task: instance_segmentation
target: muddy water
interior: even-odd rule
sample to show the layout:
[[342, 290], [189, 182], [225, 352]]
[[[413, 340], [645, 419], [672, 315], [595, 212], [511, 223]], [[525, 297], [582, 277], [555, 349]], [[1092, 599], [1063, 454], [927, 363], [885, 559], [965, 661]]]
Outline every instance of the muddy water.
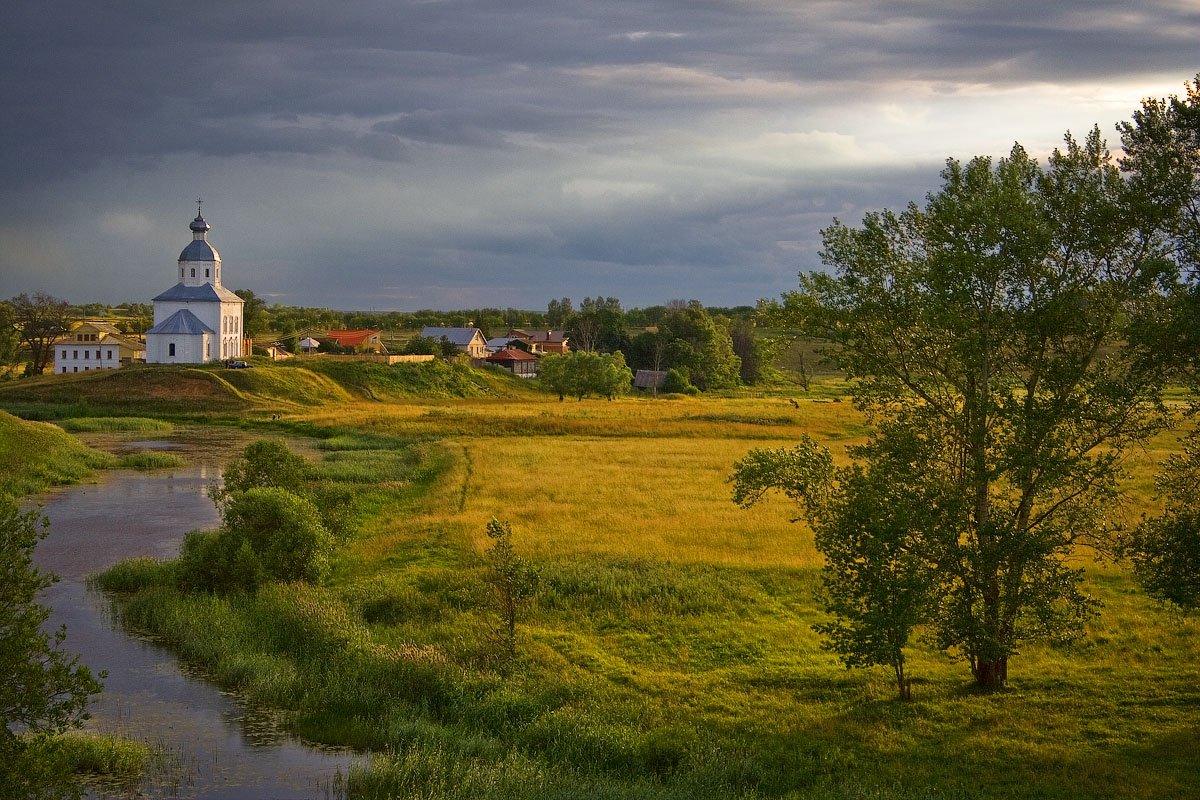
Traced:
[[44, 602], [53, 608], [52, 625], [67, 624], [66, 648], [96, 671], [108, 671], [103, 694], [92, 710], [91, 728], [147, 741], [167, 754], [147, 784], [137, 788], [137, 796], [250, 800], [294, 800], [335, 797], [338, 776], [347, 774], [350, 758], [347, 753], [313, 748], [279, 731], [268, 715], [249, 708], [188, 671], [165, 649], [127, 634], [115, 623], [110, 600], [86, 586], [86, 577], [118, 561], [137, 556], [174, 557], [186, 531], [216, 527], [219, 517], [204, 489], [217, 478], [224, 453], [207, 443], [129, 442], [123, 448], [173, 448], [190, 461], [189, 467], [146, 474], [122, 471], [104, 475], [99, 482], [60, 489], [43, 498], [43, 513], [51, 520], [50, 535], [39, 545], [34, 559], [41, 568], [57, 573], [61, 580], [44, 593]]

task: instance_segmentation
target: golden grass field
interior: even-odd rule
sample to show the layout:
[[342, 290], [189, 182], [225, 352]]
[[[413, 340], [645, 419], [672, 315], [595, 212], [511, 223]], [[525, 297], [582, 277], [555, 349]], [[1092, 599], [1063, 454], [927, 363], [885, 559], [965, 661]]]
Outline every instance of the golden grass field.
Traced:
[[[238, 424], [265, 435], [314, 435], [304, 453], [330, 475], [361, 475], [362, 525], [335, 562], [333, 577], [321, 587], [282, 586], [247, 598], [180, 594], [151, 569], [128, 606], [131, 625], [153, 632], [215, 679], [255, 702], [277, 707], [304, 736], [374, 750], [371, 766], [351, 775], [353, 797], [890, 798], [1167, 798], [1200, 796], [1200, 763], [1193, 745], [1200, 731], [1200, 625], [1148, 600], [1121, 566], [1082, 551], [1073, 558], [1087, 571], [1086, 590], [1105, 604], [1083, 639], [1069, 646], [1030, 646], [1012, 660], [1009, 689], [985, 696], [973, 692], [968, 669], [917, 639], [910, 651], [915, 700], [898, 702], [886, 670], [845, 671], [811, 628], [824, 617], [815, 599], [821, 557], [788, 501], [779, 495], [746, 511], [730, 500], [732, 464], [755, 447], [787, 447], [807, 433], [843, 459], [846, 447], [865, 440], [869, 425], [851, 403], [828, 401], [842, 390], [836, 378], [823, 377], [814, 397], [628, 398], [563, 402], [514, 383], [478, 397], [336, 401], [252, 409]], [[507, 675], [497, 672], [488, 656], [496, 624], [487, 581], [485, 524], [493, 517], [512, 522], [516, 550], [542, 570], [541, 592], [519, 625], [519, 661]], [[1171, 431], [1131, 453], [1121, 502], [1112, 513], [1131, 520], [1154, 508], [1153, 475], [1179, 442]], [[313, 650], [313, 635], [345, 648], [335, 657]]]

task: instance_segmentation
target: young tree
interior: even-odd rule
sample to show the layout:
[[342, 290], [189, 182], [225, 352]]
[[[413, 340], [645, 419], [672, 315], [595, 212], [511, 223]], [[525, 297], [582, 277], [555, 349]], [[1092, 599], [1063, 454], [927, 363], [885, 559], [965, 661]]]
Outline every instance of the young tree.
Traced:
[[923, 206], [868, 214], [857, 230], [836, 222], [824, 232], [823, 260], [837, 273], [808, 275], [783, 304], [803, 335], [835, 344], [829, 359], [856, 380], [855, 399], [877, 424], [870, 446], [859, 454], [869, 474], [885, 458], [901, 463], [906, 448], [926, 453], [926, 463], [899, 475], [914, 494], [940, 498], [950, 512], [911, 543], [929, 570], [930, 624], [937, 644], [967, 661], [979, 687], [998, 687], [1008, 679], [1008, 661], [1024, 641], [1066, 640], [1079, 635], [1094, 605], [1079, 589], [1080, 574], [1068, 561], [1080, 542], [1104, 542], [1115, 526], [1115, 480], [1125, 450], [1166, 425], [1158, 394], [1169, 373], [1149, 335], [1167, 294], [1178, 287], [1178, 273], [1157, 214], [1135, 184], [1120, 175], [1095, 130], [1080, 144], [1069, 136], [1044, 169], [1018, 146], [996, 165], [988, 158], [948, 162], [941, 187]]
[[499, 606], [502, 624], [501, 639], [505, 655], [510, 659], [516, 655], [516, 623], [520, 611], [535, 594], [539, 580], [538, 572], [526, 560], [515, 554], [512, 544], [512, 531], [510, 523], [492, 519], [486, 525], [486, 534], [493, 541], [485, 557], [491, 570], [491, 580]]
[[29, 373], [36, 375], [41, 374], [53, 359], [53, 342], [69, 332], [75, 316], [68, 302], [41, 292], [31, 295], [23, 293], [8, 301], [12, 311], [11, 323], [16, 330], [22, 344], [28, 347], [30, 352]]
[[873, 453], [869, 447], [854, 449], [859, 457], [873, 462], [869, 470], [854, 466], [835, 469], [830, 451], [806, 437], [792, 450], [753, 450], [736, 465], [734, 499], [745, 508], [759, 501], [768, 489], [781, 488], [800, 504], [802, 515], [814, 531], [816, 547], [827, 556], [822, 571], [822, 603], [835, 619], [813, 626], [826, 637], [825, 647], [837, 654], [848, 668], [881, 665], [892, 667], [901, 700], [911, 698], [911, 682], [906, 670], [905, 650], [914, 627], [930, 618], [930, 566], [922, 556], [921, 539], [931, 529], [941, 525], [946, 505], [910, 490], [913, 465], [920, 469], [926, 455], [918, 449], [902, 449], [895, 454]]
[[46, 535], [46, 522], [35, 512], [20, 512], [13, 501], [0, 497], [0, 724], [0, 796], [44, 797], [44, 788], [33, 779], [53, 778], [38, 768], [31, 748], [39, 736], [60, 733], [80, 725], [87, 717], [86, 708], [92, 696], [100, 693], [101, 685], [87, 667], [61, 649], [65, 636], [65, 627], [49, 635], [42, 629], [50, 610], [37, 603], [37, 595], [56, 579], [40, 571], [32, 564], [32, 554], [38, 541]]

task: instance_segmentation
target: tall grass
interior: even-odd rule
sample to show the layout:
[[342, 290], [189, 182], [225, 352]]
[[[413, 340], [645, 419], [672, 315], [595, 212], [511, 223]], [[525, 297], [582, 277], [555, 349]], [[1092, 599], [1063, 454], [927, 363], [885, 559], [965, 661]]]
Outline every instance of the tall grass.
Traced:
[[25, 421], [0, 411], [0, 484], [0, 494], [19, 497], [41, 491], [51, 486], [70, 484], [92, 476], [98, 470], [113, 467], [116, 463], [116, 457], [88, 448], [58, 427], [47, 423]]
[[181, 467], [187, 463], [181, 456], [172, 453], [160, 452], [141, 452], [127, 455], [120, 458], [119, 465], [125, 468], [141, 470], [149, 470]]
[[[1107, 605], [1085, 639], [1068, 647], [1030, 647], [1012, 662], [1011, 688], [989, 696], [973, 693], [966, 669], [918, 641], [910, 654], [916, 700], [896, 703], [887, 675], [843, 670], [814, 634], [820, 556], [784, 501], [742, 510], [732, 506], [726, 481], [732, 463], [751, 447], [786, 445], [805, 430], [841, 452], [865, 433], [849, 403], [786, 404], [778, 399], [511, 403], [481, 400], [369, 403], [315, 409], [305, 424], [327, 433], [316, 469], [354, 491], [360, 524], [325, 586], [286, 585], [224, 597], [180, 593], [168, 566], [145, 561], [113, 569], [101, 579], [109, 590], [126, 591], [125, 623], [154, 633], [221, 683], [257, 702], [284, 709], [294, 729], [313, 739], [370, 749], [374, 754], [349, 776], [351, 797], [916, 798], [1147, 798], [1196, 796], [1200, 766], [1191, 755], [1200, 667], [1200, 627], [1160, 609], [1138, 592], [1119, 566], [1082, 555], [1087, 589]], [[485, 523], [492, 515], [513, 522], [515, 546], [542, 572], [539, 595], [518, 626], [518, 661], [502, 674], [493, 658], [498, 617], [482, 559]], [[1129, 464], [1128, 513], [1151, 507], [1150, 475], [1177, 440], [1164, 434]]]
[[175, 428], [171, 423], [166, 421], [142, 417], [74, 417], [62, 420], [60, 424], [65, 430], [75, 433], [86, 432], [130, 432], [169, 433]]

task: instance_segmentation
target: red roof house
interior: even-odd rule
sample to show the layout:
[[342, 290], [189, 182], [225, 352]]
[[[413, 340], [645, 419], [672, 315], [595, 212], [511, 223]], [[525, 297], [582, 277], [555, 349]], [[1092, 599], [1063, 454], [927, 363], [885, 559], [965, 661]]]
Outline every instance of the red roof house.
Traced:
[[505, 348], [487, 357], [485, 361], [494, 364], [510, 371], [519, 377], [534, 377], [537, 373], [537, 357], [523, 350], [515, 348]]
[[380, 331], [365, 329], [351, 330], [342, 329], [328, 331], [323, 338], [336, 344], [341, 347], [350, 347], [363, 352], [382, 352], [383, 348], [380, 338]]

